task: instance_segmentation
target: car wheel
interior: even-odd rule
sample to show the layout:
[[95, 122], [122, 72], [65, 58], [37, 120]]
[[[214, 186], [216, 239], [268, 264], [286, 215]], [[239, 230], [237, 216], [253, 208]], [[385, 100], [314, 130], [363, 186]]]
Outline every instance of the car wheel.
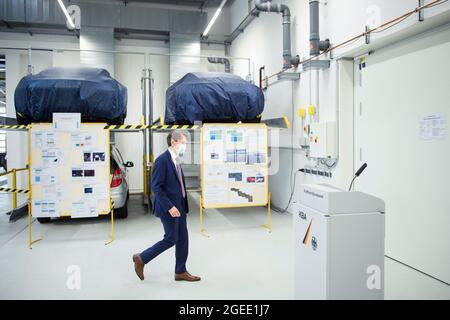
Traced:
[[114, 209], [114, 218], [120, 219], [124, 219], [127, 218], [128, 214], [127, 201], [124, 206], [121, 208]]
[[51, 218], [39, 217], [41, 218], [37, 218], [38, 221], [43, 224], [45, 223], [49, 223], [51, 220]]

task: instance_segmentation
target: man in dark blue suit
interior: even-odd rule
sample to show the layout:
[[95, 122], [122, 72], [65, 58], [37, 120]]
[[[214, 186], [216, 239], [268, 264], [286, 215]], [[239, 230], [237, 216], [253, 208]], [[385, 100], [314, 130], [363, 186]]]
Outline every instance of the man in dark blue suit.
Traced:
[[155, 161], [152, 173], [152, 186], [154, 195], [153, 210], [154, 214], [161, 219], [164, 229], [165, 234], [163, 239], [141, 253], [133, 255], [133, 259], [136, 273], [141, 280], [144, 280], [144, 266], [158, 255], [175, 245], [176, 266], [175, 267], [175, 281], [199, 281], [200, 277], [194, 276], [187, 272], [186, 266], [186, 262], [188, 255], [188, 233], [186, 219], [189, 210], [185, 186], [185, 181], [180, 162], [180, 157], [182, 157], [186, 149], [186, 135], [180, 131], [176, 130], [169, 133], [167, 138], [168, 150], [159, 156]]

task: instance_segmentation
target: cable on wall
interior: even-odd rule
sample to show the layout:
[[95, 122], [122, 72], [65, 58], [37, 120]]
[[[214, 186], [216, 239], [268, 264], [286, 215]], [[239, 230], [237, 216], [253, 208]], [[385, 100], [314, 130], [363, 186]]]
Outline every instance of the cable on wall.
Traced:
[[[412, 15], [429, 8], [432, 8], [445, 3], [449, 0], [436, 0], [428, 4], [418, 7], [402, 15], [392, 19], [374, 28], [360, 34], [350, 39], [336, 45], [324, 51], [317, 56], [313, 56], [307, 59], [300, 62], [299, 65], [301, 65], [311, 61], [316, 60], [334, 50], [345, 47], [363, 38], [372, 33], [379, 33], [387, 30], [402, 22]], [[291, 67], [291, 68], [283, 70], [271, 75], [266, 78], [267, 80], [280, 75], [288, 71], [293, 69], [295, 67]]]

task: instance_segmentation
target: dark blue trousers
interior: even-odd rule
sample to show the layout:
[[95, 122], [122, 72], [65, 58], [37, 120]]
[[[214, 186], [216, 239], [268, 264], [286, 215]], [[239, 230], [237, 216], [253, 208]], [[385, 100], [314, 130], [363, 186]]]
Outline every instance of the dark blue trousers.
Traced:
[[186, 215], [182, 214], [180, 217], [174, 218], [162, 218], [161, 221], [163, 225], [165, 234], [163, 239], [141, 253], [141, 257], [145, 265], [146, 264], [163, 252], [175, 245], [175, 252], [176, 260], [175, 273], [181, 273], [186, 272], [186, 263], [188, 255], [188, 233], [186, 219]]

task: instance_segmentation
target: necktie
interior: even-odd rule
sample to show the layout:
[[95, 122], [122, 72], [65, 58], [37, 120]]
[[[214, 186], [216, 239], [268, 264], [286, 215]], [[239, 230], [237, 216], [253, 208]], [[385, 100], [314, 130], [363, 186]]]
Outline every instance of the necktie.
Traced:
[[180, 162], [180, 158], [178, 156], [176, 159], [176, 169], [177, 173], [181, 188], [183, 197], [184, 199], [186, 196], [186, 194], [183, 182], [181, 168]]

